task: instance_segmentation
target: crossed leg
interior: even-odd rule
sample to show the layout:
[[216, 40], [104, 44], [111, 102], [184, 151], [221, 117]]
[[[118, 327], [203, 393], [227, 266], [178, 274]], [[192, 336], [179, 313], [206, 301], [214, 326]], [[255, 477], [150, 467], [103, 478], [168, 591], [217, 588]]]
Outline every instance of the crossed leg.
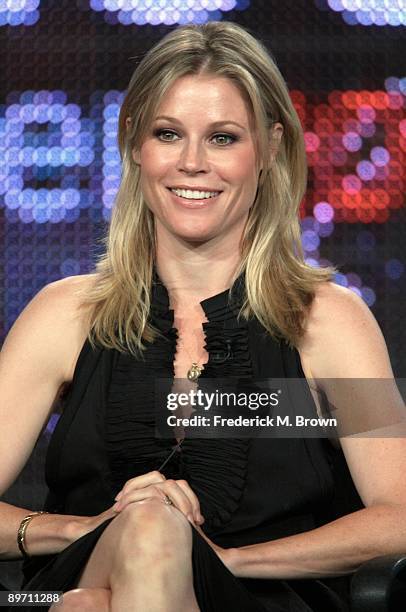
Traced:
[[65, 593], [62, 604], [55, 604], [49, 609], [53, 612], [72, 612], [79, 609], [83, 612], [139, 612], [147, 610], [151, 612], [199, 612], [193, 588], [193, 578], [191, 558], [192, 542], [192, 527], [184, 515], [174, 507], [163, 504], [162, 501], [153, 498], [143, 501], [130, 504], [119, 513], [101, 535], [82, 573], [76, 588]]

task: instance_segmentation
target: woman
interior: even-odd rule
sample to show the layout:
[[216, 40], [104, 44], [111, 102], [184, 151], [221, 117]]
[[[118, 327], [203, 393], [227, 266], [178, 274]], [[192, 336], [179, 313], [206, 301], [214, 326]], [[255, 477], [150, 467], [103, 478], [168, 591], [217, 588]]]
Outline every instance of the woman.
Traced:
[[[239, 25], [214, 21], [202, 26], [185, 26], [172, 31], [145, 56], [134, 73], [120, 114], [119, 141], [123, 164], [123, 177], [111, 223], [106, 252], [95, 273], [51, 283], [35, 297], [16, 322], [4, 345], [1, 363], [2, 421], [8, 448], [2, 447], [1, 490], [6, 490], [22, 468], [50, 414], [55, 399], [63, 395], [63, 411], [48, 450], [46, 474], [50, 492], [44, 508], [49, 513], [27, 518], [28, 510], [1, 503], [1, 540], [4, 559], [25, 556], [26, 590], [64, 590], [64, 603], [53, 604], [52, 610], [246, 611], [297, 611], [347, 609], [320, 579], [351, 574], [363, 561], [382, 554], [406, 550], [406, 533], [398, 528], [406, 522], [406, 456], [404, 439], [341, 438], [341, 445], [355, 485], [365, 507], [332, 521], [339, 511], [328, 507], [335, 495], [334, 448], [327, 439], [159, 438], [154, 433], [154, 381], [158, 378], [189, 379], [191, 386], [219, 377], [318, 379], [321, 390], [326, 379], [393, 378], [384, 340], [369, 310], [355, 294], [330, 282], [333, 269], [314, 269], [303, 263], [297, 210], [307, 182], [302, 128], [281, 75], [264, 47]], [[396, 411], [396, 393], [387, 400]]]

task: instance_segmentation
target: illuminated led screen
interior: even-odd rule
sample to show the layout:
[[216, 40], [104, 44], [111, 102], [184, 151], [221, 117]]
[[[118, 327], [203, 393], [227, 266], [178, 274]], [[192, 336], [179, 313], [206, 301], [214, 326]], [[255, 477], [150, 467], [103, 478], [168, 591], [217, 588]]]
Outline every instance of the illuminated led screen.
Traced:
[[[117, 146], [117, 117], [125, 90], [137, 62], [152, 45], [178, 25], [227, 20], [244, 25], [270, 49], [284, 77], [304, 130], [309, 171], [307, 191], [300, 208], [302, 239], [306, 261], [315, 267], [333, 263], [339, 270], [334, 281], [355, 291], [369, 305], [382, 328], [396, 377], [406, 377], [405, 272], [405, 159], [406, 147], [405, 0], [0, 0], [0, 53], [1, 69], [0, 110], [0, 340], [35, 293], [50, 281], [91, 271], [100, 251], [120, 180], [120, 162]], [[44, 452], [59, 415], [54, 413], [38, 442], [33, 458], [3, 500], [24, 508], [40, 508], [47, 491], [43, 479]], [[0, 583], [17, 590], [22, 582], [18, 563], [1, 563]]]
[[2, 238], [3, 304], [1, 320], [3, 336], [32, 295], [46, 283], [64, 276], [89, 272], [100, 249], [100, 241], [111, 215], [120, 179], [120, 160], [117, 147], [117, 117], [136, 60], [175, 25], [225, 19], [240, 23], [259, 36], [271, 50], [287, 82], [291, 96], [303, 126], [309, 169], [308, 189], [301, 207], [302, 241], [307, 262], [315, 266], [333, 263], [341, 270], [334, 280], [358, 293], [373, 310], [385, 332], [395, 369], [403, 367], [401, 306], [404, 295], [404, 214], [406, 127], [406, 77], [399, 53], [405, 32], [405, 7], [397, 0], [330, 0], [267, 2], [224, 0], [84, 0], [56, 2], [35, 0], [0, 0], [0, 50], [6, 78], [0, 101], [0, 229]]
[[349, 25], [376, 26], [406, 26], [406, 5], [404, 0], [316, 0], [316, 5], [323, 10], [332, 10], [340, 13], [344, 22]]

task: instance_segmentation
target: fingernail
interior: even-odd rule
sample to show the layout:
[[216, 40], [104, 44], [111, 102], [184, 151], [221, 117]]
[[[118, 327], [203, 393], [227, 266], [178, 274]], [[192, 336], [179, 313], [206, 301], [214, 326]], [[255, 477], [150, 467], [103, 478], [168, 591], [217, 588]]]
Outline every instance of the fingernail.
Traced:
[[119, 511], [121, 507], [119, 503], [118, 502], [112, 506], [112, 510], [118, 511], [118, 509]]
[[119, 500], [122, 495], [122, 494], [121, 490], [114, 499], [117, 501]]

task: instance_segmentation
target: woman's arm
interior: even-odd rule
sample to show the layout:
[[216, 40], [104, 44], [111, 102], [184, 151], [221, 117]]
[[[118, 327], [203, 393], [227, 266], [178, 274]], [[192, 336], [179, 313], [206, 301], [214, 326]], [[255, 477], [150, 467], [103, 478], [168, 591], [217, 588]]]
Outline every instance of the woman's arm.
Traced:
[[[240, 577], [281, 578], [312, 578], [347, 574], [356, 570], [364, 561], [385, 554], [406, 552], [406, 426], [397, 423], [397, 437], [368, 437], [361, 425], [358, 435], [341, 438], [341, 444], [355, 485], [363, 502], [366, 507], [311, 531], [273, 541], [220, 551], [220, 555], [234, 574]], [[370, 395], [364, 395], [368, 387], [364, 380], [354, 381], [354, 394], [350, 402], [352, 411], [357, 411], [355, 423], [367, 424], [369, 414], [361, 414], [366, 405], [374, 407], [374, 399], [380, 390], [379, 378], [386, 393], [388, 382], [393, 376], [385, 343], [376, 321], [363, 301], [352, 292], [329, 283], [322, 286], [313, 304], [305, 339], [300, 351], [310, 366], [313, 378], [322, 381], [328, 394], [329, 390], [339, 398], [340, 379], [345, 390], [348, 379], [372, 379]], [[393, 384], [392, 392], [386, 394], [386, 404], [382, 408], [386, 420], [394, 422], [404, 419], [404, 405]], [[348, 406], [338, 406], [339, 419], [348, 419], [351, 415]], [[372, 415], [372, 423], [380, 421], [379, 415]], [[342, 428], [350, 430], [351, 426], [344, 422]]]
[[[75, 294], [77, 288], [89, 281], [89, 276], [65, 279], [49, 285], [39, 292], [21, 314], [10, 331], [0, 354], [0, 494], [4, 493], [17, 477], [29, 457], [38, 438], [52, 411], [53, 406], [64, 383], [71, 380], [75, 364], [87, 333], [85, 318], [79, 308], [79, 301]], [[70, 517], [58, 515], [43, 515], [34, 518], [27, 529], [27, 546], [32, 554], [57, 552], [70, 543]], [[0, 558], [7, 559], [22, 557], [15, 540], [20, 522], [31, 511], [0, 502]]]
[[[25, 538], [25, 547], [30, 556], [52, 554], [60, 552], [76, 539], [76, 527], [78, 521], [83, 521], [85, 517], [55, 514], [51, 513], [34, 517], [27, 528]], [[17, 533], [21, 522], [25, 516], [33, 512], [29, 509], [25, 509], [0, 501], [0, 560], [14, 560], [21, 559], [22, 555], [17, 545]], [[96, 523], [93, 528], [97, 527]]]
[[331, 577], [352, 573], [364, 562], [372, 558], [391, 553], [404, 553], [406, 549], [406, 509], [399, 504], [384, 503], [380, 505], [374, 505], [345, 516], [312, 531], [268, 542], [236, 548], [223, 550], [220, 556], [233, 574], [238, 577], [294, 579]]
[[[86, 283], [93, 282], [94, 276], [69, 277], [48, 285], [28, 305], [12, 327], [0, 354], [0, 495], [6, 491], [17, 477], [30, 455], [36, 442], [50, 415], [61, 389], [72, 380], [76, 363], [88, 331], [86, 312], [81, 311], [79, 298], [75, 293]], [[115, 517], [127, 504], [157, 496], [163, 499], [165, 492], [172, 498], [178, 509], [186, 515], [192, 513], [199, 518], [199, 502], [185, 481], [167, 481], [160, 473], [154, 472], [130, 480], [124, 486], [118, 503], [95, 516], [62, 515], [52, 513], [35, 516], [28, 526], [25, 537], [26, 549], [31, 556], [58, 553], [71, 543], [92, 530], [107, 519]], [[22, 556], [17, 544], [17, 534], [21, 520], [33, 511], [0, 501], [0, 559], [18, 559]]]

